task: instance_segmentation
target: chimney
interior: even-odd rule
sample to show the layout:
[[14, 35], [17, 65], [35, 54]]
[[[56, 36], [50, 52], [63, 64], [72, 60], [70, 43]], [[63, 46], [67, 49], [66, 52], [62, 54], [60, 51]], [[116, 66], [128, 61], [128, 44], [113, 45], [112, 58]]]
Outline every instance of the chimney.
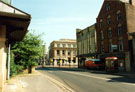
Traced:
[[130, 4], [134, 6], [135, 6], [135, 0], [129, 0]]

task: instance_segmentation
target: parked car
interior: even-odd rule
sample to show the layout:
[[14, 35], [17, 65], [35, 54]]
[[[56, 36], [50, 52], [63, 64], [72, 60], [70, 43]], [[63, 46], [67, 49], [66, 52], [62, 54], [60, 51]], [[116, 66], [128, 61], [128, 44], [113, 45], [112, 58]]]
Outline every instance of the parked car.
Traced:
[[85, 62], [85, 67], [89, 69], [103, 69], [104, 67], [103, 61], [102, 63], [100, 60], [101, 59], [87, 59]]

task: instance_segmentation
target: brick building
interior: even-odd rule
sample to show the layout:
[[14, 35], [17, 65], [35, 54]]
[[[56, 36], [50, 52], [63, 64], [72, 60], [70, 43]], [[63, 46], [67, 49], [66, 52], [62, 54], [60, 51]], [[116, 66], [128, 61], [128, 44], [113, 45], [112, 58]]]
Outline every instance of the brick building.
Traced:
[[77, 50], [78, 64], [79, 67], [85, 67], [85, 60], [88, 59], [92, 59], [97, 58], [97, 42], [96, 29], [96, 25], [94, 25], [96, 24], [92, 25], [84, 29], [83, 30], [79, 29], [76, 30], [77, 42]]
[[120, 64], [120, 69], [123, 70], [129, 71], [134, 68], [133, 63], [134, 63], [132, 59], [132, 45], [131, 47], [132, 42], [132, 38], [129, 34], [135, 31], [135, 0], [104, 0], [104, 2], [97, 18], [97, 47], [98, 57], [102, 59], [102, 61], [105, 61], [105, 58], [108, 57], [114, 56], [118, 57]]
[[49, 55], [50, 63], [51, 63], [56, 66], [59, 65], [78, 65], [78, 59], [76, 58], [77, 52], [76, 40], [72, 39], [61, 39], [57, 41], [53, 41], [50, 45], [49, 50]]

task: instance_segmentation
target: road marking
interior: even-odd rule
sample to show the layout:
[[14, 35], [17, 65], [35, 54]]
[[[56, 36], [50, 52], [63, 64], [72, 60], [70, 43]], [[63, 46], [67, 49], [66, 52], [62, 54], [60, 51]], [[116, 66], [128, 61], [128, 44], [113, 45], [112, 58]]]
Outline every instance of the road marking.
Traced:
[[86, 75], [73, 72], [63, 71], [61, 72], [64, 72], [74, 74], [84, 76], [94, 78], [98, 79], [107, 80], [108, 81], [112, 79], [103, 78], [90, 75]]
[[53, 71], [48, 71], [49, 73], [53, 73]]
[[[61, 72], [69, 73], [77, 75], [81, 75], [82, 76], [94, 78], [103, 80], [115, 82], [120, 82], [118, 81], [106, 78], [98, 77], [90, 75], [78, 74], [80, 73], [73, 72], [63, 71]], [[121, 83], [129, 85], [135, 86], [135, 83], [127, 83], [121, 82]]]

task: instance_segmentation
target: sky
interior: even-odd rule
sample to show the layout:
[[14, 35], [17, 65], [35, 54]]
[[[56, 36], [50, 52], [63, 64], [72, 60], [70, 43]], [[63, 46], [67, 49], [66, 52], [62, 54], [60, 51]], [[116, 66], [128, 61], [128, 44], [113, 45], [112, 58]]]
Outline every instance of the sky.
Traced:
[[53, 40], [58, 40], [63, 38], [66, 39], [76, 39], [76, 28], [83, 29], [96, 23], [96, 19], [98, 15], [104, 0], [13, 0], [13, 6], [14, 6], [19, 9], [23, 10], [23, 11], [28, 13], [31, 14], [32, 18], [29, 28], [28, 28], [30, 31], [31, 33], [31, 30], [35, 30], [35, 34], [44, 34], [42, 37], [42, 41], [43, 39], [47, 46], [47, 49]]

